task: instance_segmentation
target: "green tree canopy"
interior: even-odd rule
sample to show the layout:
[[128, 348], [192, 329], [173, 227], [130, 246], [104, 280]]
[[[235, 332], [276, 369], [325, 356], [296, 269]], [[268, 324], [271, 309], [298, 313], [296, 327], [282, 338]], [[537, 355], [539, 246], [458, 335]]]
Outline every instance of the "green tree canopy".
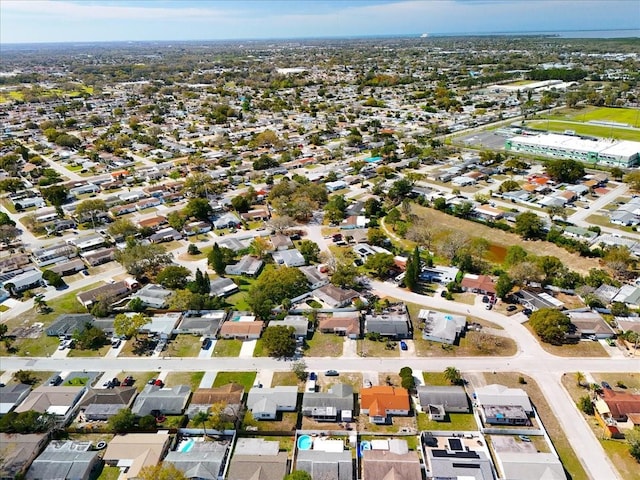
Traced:
[[556, 159], [554, 160], [549, 160], [546, 164], [546, 172], [551, 178], [557, 182], [566, 183], [574, 183], [583, 177], [585, 173], [584, 167], [581, 162], [569, 159]]
[[116, 335], [128, 337], [137, 336], [140, 329], [145, 325], [150, 322], [150, 319], [141, 313], [137, 313], [133, 315], [129, 315], [123, 313], [116, 315], [114, 321], [114, 331]]
[[207, 199], [201, 198], [190, 198], [182, 212], [188, 216], [203, 221], [208, 221], [212, 213], [212, 208]]
[[266, 348], [270, 355], [277, 358], [280, 357], [291, 357], [295, 353], [296, 343], [294, 336], [295, 329], [290, 326], [269, 326], [265, 331], [262, 337], [264, 347]]
[[188, 278], [191, 274], [191, 271], [187, 268], [183, 266], [173, 265], [168, 265], [159, 272], [156, 278], [156, 282], [165, 287], [171, 289], [183, 289], [187, 283]]
[[544, 224], [542, 219], [536, 214], [534, 212], [526, 211], [516, 217], [515, 226], [515, 232], [517, 233], [526, 239], [534, 239], [544, 237]]
[[298, 249], [304, 258], [306, 263], [309, 264], [318, 261], [320, 252], [320, 249], [317, 244], [313, 241], [304, 239], [306, 240], [302, 240], [298, 246]]
[[117, 433], [124, 433], [132, 430], [135, 425], [136, 416], [132, 412], [128, 407], [123, 409], [119, 410], [116, 414], [109, 418], [108, 423], [110, 430]]
[[154, 277], [166, 266], [172, 264], [172, 259], [171, 255], [166, 253], [162, 245], [152, 243], [147, 245], [143, 245], [137, 242], [132, 241], [122, 250], [117, 251], [115, 255], [116, 260], [121, 263], [128, 273], [135, 276], [136, 278], [140, 278], [146, 275]]
[[263, 271], [249, 290], [248, 301], [254, 313], [261, 318], [265, 319], [269, 317], [272, 307], [279, 304], [286, 298], [290, 299], [300, 295], [308, 290], [308, 282], [305, 276], [299, 269], [292, 267], [276, 267], [272, 265], [268, 265]]
[[138, 233], [138, 229], [133, 223], [130, 219], [124, 218], [115, 220], [113, 223], [111, 223], [107, 229], [108, 234], [115, 239], [125, 239], [133, 236]]
[[552, 309], [541, 309], [534, 312], [531, 316], [529, 322], [533, 329], [544, 342], [559, 345], [564, 342], [566, 333], [568, 332], [571, 323], [569, 318], [558, 310]]
[[382, 253], [377, 253], [368, 257], [365, 263], [365, 267], [371, 270], [377, 278], [383, 278], [388, 275], [389, 270], [394, 264], [394, 258], [392, 254]]

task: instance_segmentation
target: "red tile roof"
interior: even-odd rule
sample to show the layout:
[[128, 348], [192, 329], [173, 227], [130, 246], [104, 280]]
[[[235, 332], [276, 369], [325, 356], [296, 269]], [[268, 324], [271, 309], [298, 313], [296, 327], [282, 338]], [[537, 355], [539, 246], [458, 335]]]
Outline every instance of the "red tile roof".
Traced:
[[640, 395], [633, 394], [625, 392], [616, 391], [609, 389], [604, 389], [603, 394], [603, 399], [607, 404], [613, 418], [621, 418], [626, 416], [631, 413], [640, 413]]
[[369, 411], [369, 416], [386, 416], [388, 410], [410, 410], [409, 394], [407, 389], [388, 386], [374, 386], [369, 388], [361, 390], [361, 408]]

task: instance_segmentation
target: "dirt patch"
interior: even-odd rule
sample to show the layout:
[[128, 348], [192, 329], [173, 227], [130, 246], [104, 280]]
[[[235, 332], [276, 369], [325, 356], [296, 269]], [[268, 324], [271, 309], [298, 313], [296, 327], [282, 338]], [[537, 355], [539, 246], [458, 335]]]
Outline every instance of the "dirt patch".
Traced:
[[514, 233], [506, 232], [474, 222], [464, 220], [433, 209], [412, 204], [412, 212], [422, 218], [426, 219], [426, 224], [435, 225], [444, 230], [466, 231], [470, 236], [491, 239], [492, 248], [496, 249], [494, 255], [498, 254], [499, 247], [506, 248], [513, 245], [518, 245], [534, 255], [543, 256], [554, 256], [562, 259], [564, 264], [571, 269], [586, 275], [591, 268], [598, 268], [599, 264], [596, 259], [586, 258], [569, 252], [551, 243], [544, 241], [526, 241]]

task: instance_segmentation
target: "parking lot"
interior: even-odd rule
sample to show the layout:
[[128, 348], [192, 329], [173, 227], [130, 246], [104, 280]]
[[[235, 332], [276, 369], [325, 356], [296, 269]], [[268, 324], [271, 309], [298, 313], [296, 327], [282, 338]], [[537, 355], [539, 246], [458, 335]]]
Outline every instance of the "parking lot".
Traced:
[[503, 150], [506, 138], [504, 135], [499, 135], [489, 131], [484, 131], [482, 132], [475, 132], [469, 135], [456, 138], [456, 142], [459, 142], [469, 146], [481, 147], [494, 150]]

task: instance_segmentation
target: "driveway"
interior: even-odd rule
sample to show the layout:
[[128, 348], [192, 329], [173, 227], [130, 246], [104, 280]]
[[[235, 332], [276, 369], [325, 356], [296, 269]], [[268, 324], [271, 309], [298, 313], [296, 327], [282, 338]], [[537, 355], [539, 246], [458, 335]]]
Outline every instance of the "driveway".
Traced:
[[253, 353], [257, 343], [257, 340], [247, 340], [243, 341], [239, 355], [239, 357], [244, 358], [251, 358], [253, 357]]

